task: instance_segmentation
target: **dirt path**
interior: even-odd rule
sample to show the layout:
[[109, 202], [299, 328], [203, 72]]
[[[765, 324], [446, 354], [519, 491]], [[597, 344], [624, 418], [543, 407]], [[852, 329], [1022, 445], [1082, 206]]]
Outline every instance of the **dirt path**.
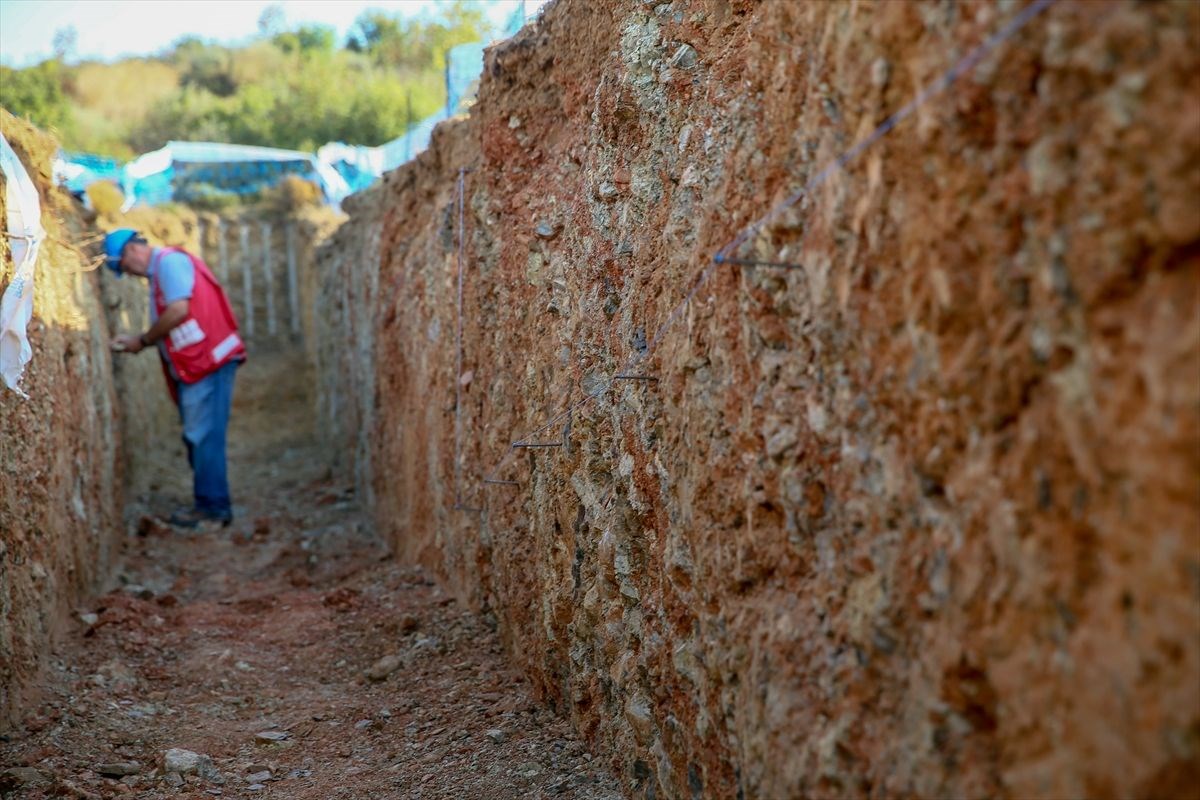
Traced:
[[[0, 743], [0, 792], [4, 797], [269, 798], [619, 798], [615, 782], [563, 721], [534, 702], [520, 676], [507, 667], [489, 621], [460, 608], [419, 571], [394, 564], [357, 505], [351, 488], [332, 481], [310, 433], [303, 369], [262, 359], [240, 375], [230, 456], [239, 519], [224, 531], [182, 535], [155, 521], [186, 495], [186, 481], [168, 479], [131, 512], [131, 535], [113, 589], [84, 610], [54, 662], [43, 703], [19, 732]], [[165, 763], [172, 747], [201, 756], [175, 754]]]

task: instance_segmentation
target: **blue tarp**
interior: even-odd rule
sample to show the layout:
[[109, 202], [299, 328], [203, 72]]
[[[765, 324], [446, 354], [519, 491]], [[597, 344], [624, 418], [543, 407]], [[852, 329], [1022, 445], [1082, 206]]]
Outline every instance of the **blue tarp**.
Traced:
[[119, 160], [112, 158], [83, 153], [69, 153], [63, 152], [55, 165], [56, 179], [71, 192], [82, 192], [88, 185], [98, 180], [109, 180], [120, 184], [122, 166]]
[[452, 113], [457, 111], [468, 95], [473, 95], [483, 69], [484, 49], [485, 45], [480, 41], [456, 46], [450, 49], [447, 54], [446, 82], [447, 94], [447, 108]]
[[172, 141], [164, 148], [141, 156], [123, 167], [120, 181], [128, 205], [155, 205], [174, 200], [185, 202], [218, 192], [249, 194], [274, 185], [286, 175], [297, 175], [320, 185], [328, 203], [337, 205], [351, 191], [345, 180], [329, 165], [321, 163], [312, 153], [234, 144]]

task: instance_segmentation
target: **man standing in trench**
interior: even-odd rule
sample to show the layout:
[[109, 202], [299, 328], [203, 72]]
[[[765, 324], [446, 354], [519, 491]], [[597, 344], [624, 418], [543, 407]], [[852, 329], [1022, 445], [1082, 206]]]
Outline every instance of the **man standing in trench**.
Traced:
[[226, 464], [226, 437], [236, 369], [247, 356], [231, 307], [219, 283], [202, 260], [180, 248], [153, 248], [136, 231], [126, 228], [108, 233], [105, 240], [106, 265], [119, 276], [126, 272], [149, 279], [151, 327], [143, 333], [118, 335], [111, 343], [113, 351], [133, 354], [153, 345], [158, 350], [171, 395], [179, 408], [189, 463], [193, 471], [194, 507], [177, 511], [169, 519], [173, 525], [189, 528], [216, 523], [226, 527], [233, 519]]

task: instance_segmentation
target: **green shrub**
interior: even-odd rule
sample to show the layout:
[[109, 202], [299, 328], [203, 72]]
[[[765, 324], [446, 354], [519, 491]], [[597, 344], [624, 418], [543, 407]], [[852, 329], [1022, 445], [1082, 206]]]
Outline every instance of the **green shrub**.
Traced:
[[70, 133], [73, 128], [72, 108], [64, 85], [70, 80], [66, 68], [56, 60], [50, 59], [30, 68], [16, 69], [0, 66], [0, 105], [16, 116], [27, 118], [40, 128], [54, 130], [62, 137]]

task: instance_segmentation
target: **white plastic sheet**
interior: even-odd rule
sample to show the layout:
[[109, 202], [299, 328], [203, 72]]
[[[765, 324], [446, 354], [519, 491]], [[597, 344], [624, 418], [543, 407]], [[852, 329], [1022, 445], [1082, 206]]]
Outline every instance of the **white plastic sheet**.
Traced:
[[4, 137], [0, 134], [0, 166], [6, 178], [7, 235], [16, 272], [0, 300], [0, 376], [8, 387], [24, 398], [29, 398], [17, 385], [25, 368], [32, 357], [32, 350], [27, 337], [27, 327], [33, 312], [34, 273], [38, 252], [46, 233], [41, 224], [39, 195], [25, 168]]

